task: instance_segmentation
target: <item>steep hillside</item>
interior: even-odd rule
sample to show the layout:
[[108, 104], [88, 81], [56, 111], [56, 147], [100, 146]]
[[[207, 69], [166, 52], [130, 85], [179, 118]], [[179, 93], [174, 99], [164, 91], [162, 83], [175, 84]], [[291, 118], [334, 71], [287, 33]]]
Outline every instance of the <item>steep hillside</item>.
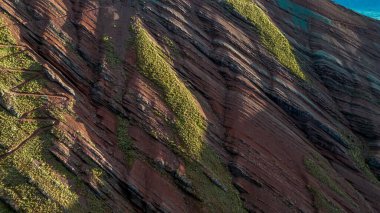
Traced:
[[360, 15], [326, 0], [40, 0], [0, 0], [0, 190], [0, 212], [323, 212], [380, 212], [380, 22]]

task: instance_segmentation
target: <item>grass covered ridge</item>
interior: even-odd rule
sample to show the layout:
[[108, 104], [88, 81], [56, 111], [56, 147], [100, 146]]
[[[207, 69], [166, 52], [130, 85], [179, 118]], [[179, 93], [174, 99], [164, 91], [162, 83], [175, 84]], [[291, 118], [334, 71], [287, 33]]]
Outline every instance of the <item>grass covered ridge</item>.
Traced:
[[193, 96], [176, 74], [170, 63], [167, 62], [168, 58], [163, 53], [159, 46], [155, 42], [154, 40], [142, 26], [140, 22], [136, 22], [134, 29], [136, 35], [135, 42], [137, 53], [137, 62], [140, 72], [158, 86], [162, 91], [164, 95], [164, 99], [176, 116], [176, 120], [174, 124], [176, 131], [183, 143], [180, 149], [181, 152], [192, 158], [199, 158], [201, 152], [203, 148], [203, 139], [205, 132], [206, 122], [201, 114], [196, 101]]
[[202, 116], [196, 100], [177, 75], [175, 70], [171, 66], [169, 57], [164, 54], [160, 47], [138, 20], [134, 26], [135, 38], [135, 46], [137, 53], [137, 62], [139, 71], [162, 90], [164, 100], [169, 107], [176, 115], [176, 120], [168, 124], [174, 129], [181, 140], [181, 144], [174, 143], [174, 138], [165, 141], [170, 145], [174, 146], [175, 150], [182, 154], [186, 163], [186, 177], [190, 179], [192, 184], [191, 188], [196, 195], [202, 200], [202, 207], [209, 212], [245, 212], [239, 194], [232, 184], [232, 179], [228, 170], [216, 153], [205, 143], [205, 139], [206, 119]]
[[293, 50], [289, 42], [282, 32], [278, 28], [271, 20], [269, 16], [256, 4], [250, 0], [226, 0], [227, 3], [234, 8], [237, 12], [243, 16], [248, 20], [258, 29], [261, 41], [266, 48], [275, 56], [280, 63], [291, 71], [295, 75], [301, 79], [306, 81], [306, 76], [301, 69], [293, 52]]

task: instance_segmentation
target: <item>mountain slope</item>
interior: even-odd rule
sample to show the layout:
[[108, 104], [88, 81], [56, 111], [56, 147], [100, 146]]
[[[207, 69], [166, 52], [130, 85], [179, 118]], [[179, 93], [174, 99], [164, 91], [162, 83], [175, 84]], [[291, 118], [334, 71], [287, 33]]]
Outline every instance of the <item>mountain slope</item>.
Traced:
[[1, 116], [0, 139], [0, 210], [34, 212], [143, 212], [147, 211], [178, 212], [244, 212], [248, 211], [279, 212], [380, 212], [380, 187], [379, 183], [380, 171], [380, 22], [360, 16], [326, 0], [228, 0], [224, 1], [182, 0], [169, 1], [95, 0], [1, 0], [0, 61]]

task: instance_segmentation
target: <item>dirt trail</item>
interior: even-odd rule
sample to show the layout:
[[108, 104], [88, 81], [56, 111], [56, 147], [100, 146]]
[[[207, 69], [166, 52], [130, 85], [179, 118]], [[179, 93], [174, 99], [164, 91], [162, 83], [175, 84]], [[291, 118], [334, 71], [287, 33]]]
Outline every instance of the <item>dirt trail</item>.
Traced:
[[1, 57], [0, 56], [0, 60], [4, 59], [5, 58], [12, 57], [12, 56], [21, 54], [25, 52], [27, 50], [20, 50], [22, 51], [18, 51], [14, 53]]
[[39, 128], [36, 130], [29, 136], [25, 139], [19, 144], [15, 147], [9, 151], [3, 154], [0, 154], [0, 160], [2, 160], [11, 155], [21, 148], [28, 142], [35, 137], [41, 133], [48, 130], [56, 124], [54, 124], [46, 127], [40, 128]]
[[[19, 122], [28, 122], [39, 121], [52, 122], [52, 124], [47, 126], [41, 127], [37, 129], [30, 135], [17, 145], [5, 153], [0, 154], [0, 160], [1, 160], [11, 155], [20, 149], [32, 139], [42, 133], [50, 129], [58, 124], [60, 121], [52, 117], [44, 118], [28, 118], [28, 115], [35, 111], [43, 109], [49, 109], [51, 103], [47, 103], [42, 106], [34, 109], [30, 111], [23, 113], [19, 118]], [[58, 99], [63, 100], [59, 103], [65, 102], [66, 103], [70, 101], [70, 98], [64, 95], [56, 94], [46, 94], [41, 93], [41, 94], [36, 93], [24, 92], [16, 91], [21, 87], [32, 81], [44, 76], [42, 70], [22, 69], [16, 69], [0, 68], [0, 72], [25, 72], [34, 73], [35, 75], [10, 89], [8, 93], [18, 96], [44, 97], [48, 97], [54, 99]], [[0, 48], [5, 48], [12, 47], [19, 48], [25, 46], [17, 45], [0, 45]], [[26, 49], [20, 50], [15, 53], [10, 54], [5, 56], [0, 59], [14, 55], [19, 54], [29, 50]]]
[[0, 48], [7, 48], [11, 47], [22, 48], [29, 48], [27, 46], [23, 45], [14, 45], [4, 44], [0, 44]]

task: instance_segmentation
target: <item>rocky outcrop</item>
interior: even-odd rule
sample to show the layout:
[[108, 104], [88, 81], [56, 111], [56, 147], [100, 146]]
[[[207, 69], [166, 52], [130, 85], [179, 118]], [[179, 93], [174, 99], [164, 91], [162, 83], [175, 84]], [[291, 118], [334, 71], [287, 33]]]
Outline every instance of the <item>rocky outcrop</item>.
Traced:
[[[220, 1], [188, 0], [154, 0], [150, 1], [124, 0], [32, 0], [1, 0], [0, 7], [7, 25], [20, 44], [27, 46], [33, 58], [44, 66], [46, 79], [50, 82], [43, 91], [49, 94], [58, 94], [72, 100], [70, 112], [63, 113], [53, 128], [54, 141], [46, 149], [70, 175], [61, 175], [62, 182], [77, 194], [77, 204], [95, 212], [94, 206], [79, 189], [83, 188], [95, 195], [94, 202], [103, 206], [97, 211], [228, 212], [237, 211], [288, 212], [301, 211], [380, 212], [380, 187], [379, 183], [380, 171], [380, 23], [343, 8], [329, 1], [295, 0]], [[136, 43], [136, 22], [140, 23], [156, 51], [153, 55], [168, 67], [182, 86], [173, 92], [189, 91], [184, 99], [192, 102], [190, 108], [197, 108], [196, 112], [178, 109], [168, 96], [173, 93], [154, 74], [155, 68], [148, 74], [142, 70], [141, 58], [144, 53]], [[263, 26], [252, 20], [231, 2], [256, 5], [290, 46], [299, 67], [296, 72], [290, 70], [269, 43], [263, 43]], [[206, 124], [197, 134], [181, 134], [180, 124], [190, 125], [188, 129], [198, 130], [191, 121], [186, 123], [184, 114], [203, 119]], [[188, 148], [186, 137], [196, 136], [200, 132], [204, 135], [196, 156]], [[28, 211], [2, 192], [0, 187], [0, 209], [6, 205], [16, 210]], [[61, 205], [61, 210], [72, 211], [77, 209]], [[44, 195], [55, 202], [54, 198], [46, 191]], [[301, 78], [295, 73], [302, 72]], [[26, 174], [26, 179], [33, 179]]]

